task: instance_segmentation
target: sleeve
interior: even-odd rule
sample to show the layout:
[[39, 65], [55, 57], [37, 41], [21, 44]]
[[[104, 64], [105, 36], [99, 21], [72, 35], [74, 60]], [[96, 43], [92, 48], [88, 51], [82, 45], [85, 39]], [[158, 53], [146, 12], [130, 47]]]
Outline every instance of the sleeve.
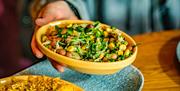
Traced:
[[69, 5], [74, 12], [77, 17], [84, 20], [89, 20], [89, 18], [90, 20], [89, 15], [87, 11], [87, 7], [85, 6], [85, 2], [82, 0], [65, 0]]

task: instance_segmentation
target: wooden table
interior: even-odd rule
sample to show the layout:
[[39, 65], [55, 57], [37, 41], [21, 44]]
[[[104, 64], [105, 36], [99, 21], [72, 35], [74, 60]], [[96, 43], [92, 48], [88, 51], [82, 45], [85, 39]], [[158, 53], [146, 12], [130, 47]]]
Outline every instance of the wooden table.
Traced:
[[137, 41], [135, 42], [140, 42], [143, 44], [139, 46], [137, 58], [133, 64], [134, 65], [139, 69], [140, 69], [143, 74], [145, 79], [144, 84], [143, 91], [180, 91], [180, 64], [176, 56], [176, 48], [177, 44], [180, 40], [180, 30], [175, 30], [171, 31], [167, 31], [150, 33], [149, 33], [132, 37]]

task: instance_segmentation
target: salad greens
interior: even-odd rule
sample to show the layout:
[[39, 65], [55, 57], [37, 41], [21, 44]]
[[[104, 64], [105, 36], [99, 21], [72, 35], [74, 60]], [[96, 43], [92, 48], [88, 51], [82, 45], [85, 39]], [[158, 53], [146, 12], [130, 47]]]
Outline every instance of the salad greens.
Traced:
[[129, 44], [119, 31], [119, 30], [114, 27], [101, 26], [101, 23], [99, 22], [95, 22], [92, 24], [68, 24], [64, 26], [66, 27], [61, 27], [61, 25], [52, 26], [51, 25], [46, 33], [47, 34], [42, 35], [42, 42], [44, 46], [57, 53], [71, 58], [78, 59], [86, 61], [99, 62], [113, 62], [126, 59], [127, 58], [133, 54], [133, 50], [134, 46]]

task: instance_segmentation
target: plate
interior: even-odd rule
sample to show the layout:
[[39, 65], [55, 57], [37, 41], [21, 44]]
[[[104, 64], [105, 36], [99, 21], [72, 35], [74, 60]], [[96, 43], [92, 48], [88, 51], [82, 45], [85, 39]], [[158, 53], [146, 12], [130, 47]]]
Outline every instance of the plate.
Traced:
[[180, 61], [180, 41], [177, 46], [176, 52], [179, 63]]
[[109, 75], [90, 75], [81, 73], [65, 68], [65, 72], [63, 73], [58, 72], [53, 68], [49, 62], [50, 61], [45, 60], [30, 67], [14, 75], [44, 75], [54, 77], [59, 77], [64, 80], [71, 82], [82, 88], [86, 91], [141, 91], [142, 88], [144, 83], [144, 78], [142, 74], [136, 67], [132, 66], [133, 65], [128, 66], [115, 74]]

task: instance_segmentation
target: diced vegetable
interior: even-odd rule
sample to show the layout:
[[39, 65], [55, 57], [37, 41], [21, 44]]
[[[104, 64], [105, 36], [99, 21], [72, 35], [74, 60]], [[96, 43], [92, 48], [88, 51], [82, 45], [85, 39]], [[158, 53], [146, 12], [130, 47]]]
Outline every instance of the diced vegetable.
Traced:
[[67, 51], [72, 52], [76, 50], [77, 49], [73, 46], [69, 46], [67, 49]]
[[112, 41], [109, 45], [109, 47], [110, 49], [114, 49], [115, 45]]
[[118, 53], [118, 55], [123, 55], [123, 51], [119, 50]]
[[104, 37], [108, 37], [108, 32], [106, 31], [104, 31]]
[[132, 55], [134, 51], [134, 46], [131, 46], [128, 42], [115, 27], [111, 27], [101, 26], [101, 22], [96, 22], [93, 24], [67, 24], [63, 26], [56, 25], [54, 26], [50, 26], [46, 34], [42, 35], [41, 40], [42, 44], [47, 48], [61, 55], [69, 57], [75, 59], [80, 59], [85, 61], [98, 62], [114, 62], [125, 59]]

